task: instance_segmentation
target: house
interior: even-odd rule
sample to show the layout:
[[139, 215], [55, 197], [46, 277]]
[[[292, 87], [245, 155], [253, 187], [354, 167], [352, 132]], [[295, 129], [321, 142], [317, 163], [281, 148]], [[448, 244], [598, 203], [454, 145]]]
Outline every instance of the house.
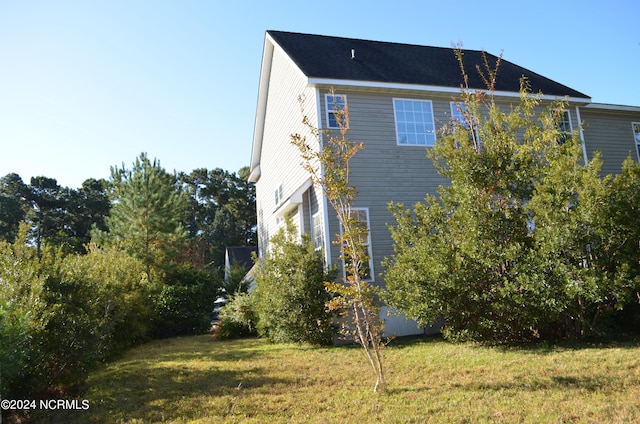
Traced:
[[254, 265], [253, 255], [257, 253], [257, 246], [235, 246], [233, 247], [226, 247], [225, 252], [225, 281], [229, 278], [232, 266], [240, 266], [246, 274]]
[[[291, 133], [309, 134], [301, 123], [303, 112], [318, 129], [330, 129], [336, 126], [333, 105], [347, 103], [349, 110], [349, 139], [364, 142], [364, 148], [352, 160], [351, 181], [357, 188], [358, 196], [355, 204], [370, 229], [368, 241], [370, 280], [383, 285], [381, 261], [393, 253], [391, 236], [386, 224], [395, 222], [386, 205], [391, 201], [412, 205], [446, 182], [438, 173], [424, 152], [435, 143], [435, 131], [451, 120], [457, 110], [452, 100], [459, 98], [461, 79], [459, 64], [452, 49], [267, 30], [265, 37], [249, 180], [256, 183], [259, 247], [260, 258], [269, 250], [269, 238], [279, 229], [286, 215], [291, 217], [301, 232], [310, 233], [316, 246], [323, 249], [327, 263], [339, 265], [339, 248], [332, 244], [333, 235], [341, 231], [334, 212], [302, 166], [298, 150], [290, 142]], [[640, 153], [640, 107], [596, 104], [585, 94], [503, 59], [494, 93], [497, 102], [517, 102], [520, 76], [527, 76], [533, 92], [543, 91], [545, 100], [563, 98], [569, 101], [563, 124], [570, 130], [579, 127], [586, 161], [597, 151], [603, 152], [604, 172], [619, 172], [622, 161], [631, 153], [637, 160]], [[482, 64], [482, 51], [464, 50], [464, 61], [468, 71], [470, 88], [481, 89], [486, 87], [475, 70], [475, 64]], [[400, 317], [390, 317], [386, 323], [386, 332], [401, 335], [423, 332], [415, 324]], [[490, 63], [498, 58], [488, 53]]]
[[244, 274], [244, 278], [239, 282], [244, 283], [246, 280], [248, 285], [252, 281], [251, 270], [254, 265], [254, 257], [257, 253], [257, 246], [236, 246], [234, 247], [226, 247], [225, 252], [225, 257], [224, 278], [225, 282], [229, 282], [233, 277], [232, 267], [239, 267], [240, 271]]

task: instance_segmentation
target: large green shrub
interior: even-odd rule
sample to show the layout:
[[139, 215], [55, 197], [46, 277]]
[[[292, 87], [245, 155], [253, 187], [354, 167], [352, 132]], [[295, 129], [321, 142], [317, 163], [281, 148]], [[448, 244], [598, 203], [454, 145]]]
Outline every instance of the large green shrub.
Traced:
[[146, 282], [144, 266], [141, 262], [115, 250], [104, 250], [91, 247], [87, 255], [70, 255], [63, 258], [60, 253], [43, 246], [40, 258], [35, 248], [26, 244], [24, 231], [14, 244], [0, 243], [0, 352], [1, 394], [5, 397], [31, 397], [51, 390], [66, 391], [83, 384], [90, 370], [100, 362], [145, 337], [148, 328], [150, 288]]
[[[66, 258], [63, 265], [61, 278], [65, 285], [78, 285], [79, 292], [86, 291], [86, 301], [91, 314], [95, 316], [97, 320], [92, 331], [95, 335], [99, 350], [99, 358], [104, 359], [146, 338], [148, 333], [152, 310], [150, 304], [153, 293], [157, 292], [158, 288], [147, 281], [143, 262], [115, 248], [100, 248], [90, 245], [87, 255], [73, 255]], [[61, 298], [59, 302], [64, 303], [78, 294]]]
[[387, 290], [383, 296], [389, 304], [426, 324], [445, 317], [445, 336], [502, 342], [528, 340], [540, 337], [579, 337], [603, 333], [602, 319], [615, 308], [638, 300], [638, 252], [637, 209], [639, 182], [629, 163], [614, 185], [600, 175], [601, 160], [596, 155], [585, 166], [578, 132], [566, 134], [560, 124], [566, 104], [559, 102], [543, 105], [541, 96], [531, 94], [523, 79], [520, 103], [505, 111], [490, 94], [463, 92], [460, 109], [464, 119], [446, 128], [429, 154], [441, 174], [450, 180], [450, 184], [439, 188], [436, 195], [430, 195], [410, 211], [399, 205], [390, 206], [398, 224], [391, 228], [396, 253], [385, 261]]
[[333, 342], [335, 332], [332, 315], [324, 308], [329, 299], [329, 295], [325, 289], [324, 281], [333, 281], [335, 273], [326, 270], [321, 252], [316, 251], [308, 234], [304, 234], [300, 237], [292, 223], [287, 221], [285, 226], [270, 241], [270, 250], [253, 275], [257, 286], [255, 291], [259, 333], [274, 342], [302, 342], [317, 345], [327, 345]]
[[42, 260], [38, 258], [36, 249], [25, 244], [27, 236], [28, 226], [22, 224], [14, 243], [0, 242], [0, 397], [5, 398], [25, 393], [17, 392], [18, 382], [24, 380], [32, 366], [32, 347], [34, 339], [41, 328], [42, 322], [42, 316], [45, 306], [42, 297], [45, 282], [47, 278], [47, 268], [44, 263], [53, 263], [49, 250], [44, 250]]
[[219, 276], [202, 269], [198, 269], [188, 265], [184, 265], [169, 272], [162, 288], [154, 302], [153, 337], [162, 338], [193, 334], [201, 334], [211, 329], [211, 315], [215, 301], [221, 288], [221, 282]]

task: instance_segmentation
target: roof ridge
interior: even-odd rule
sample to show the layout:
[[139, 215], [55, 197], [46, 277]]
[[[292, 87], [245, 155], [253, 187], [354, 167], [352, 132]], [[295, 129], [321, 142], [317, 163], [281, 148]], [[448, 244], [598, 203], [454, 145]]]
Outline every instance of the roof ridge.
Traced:
[[[447, 50], [452, 50], [458, 48], [454, 46], [447, 47], [403, 42], [395, 42], [380, 40], [376, 40], [354, 37], [337, 36], [331, 35], [298, 32], [296, 31], [271, 30], [267, 30], [266, 33], [276, 33], [296, 35], [316, 37], [320, 37], [330, 39], [350, 40], [355, 41], [369, 43], [378, 43], [392, 45], [401, 45], [406, 46], [438, 49]], [[483, 52], [496, 57], [499, 57], [483, 49], [482, 50], [474, 49], [469, 49], [462, 47], [461, 50], [471, 52], [481, 53]]]

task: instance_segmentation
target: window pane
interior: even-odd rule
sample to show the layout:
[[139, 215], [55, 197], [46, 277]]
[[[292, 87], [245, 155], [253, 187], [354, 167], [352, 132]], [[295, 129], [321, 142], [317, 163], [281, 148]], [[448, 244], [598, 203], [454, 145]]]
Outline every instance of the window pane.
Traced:
[[400, 99], [394, 99], [397, 139], [397, 143], [403, 145], [432, 145], [434, 139], [433, 130], [434, 126], [432, 112], [432, 106], [430, 101]]
[[326, 101], [327, 121], [327, 126], [330, 128], [338, 128], [338, 125], [334, 111], [346, 108], [346, 95], [331, 95], [327, 94], [325, 97]]

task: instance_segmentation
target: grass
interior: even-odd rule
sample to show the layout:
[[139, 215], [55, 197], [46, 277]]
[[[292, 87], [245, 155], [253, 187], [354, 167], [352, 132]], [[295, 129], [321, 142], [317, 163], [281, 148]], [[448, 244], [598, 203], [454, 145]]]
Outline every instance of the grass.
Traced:
[[312, 348], [294, 345], [273, 345], [258, 339], [214, 342], [209, 335], [156, 341], [132, 350], [121, 359], [104, 367], [90, 377], [88, 393], [84, 396], [90, 403], [89, 411], [59, 411], [44, 422], [93, 423], [138, 423], [161, 422], [190, 423], [273, 423], [308, 422], [341, 423], [505, 422], [546, 423], [623, 423], [640, 421], [640, 343], [614, 343], [603, 345], [538, 346], [531, 348], [506, 348], [448, 343], [438, 338], [398, 340], [384, 350], [388, 391], [378, 395], [372, 394], [374, 377], [361, 350], [355, 347]]

